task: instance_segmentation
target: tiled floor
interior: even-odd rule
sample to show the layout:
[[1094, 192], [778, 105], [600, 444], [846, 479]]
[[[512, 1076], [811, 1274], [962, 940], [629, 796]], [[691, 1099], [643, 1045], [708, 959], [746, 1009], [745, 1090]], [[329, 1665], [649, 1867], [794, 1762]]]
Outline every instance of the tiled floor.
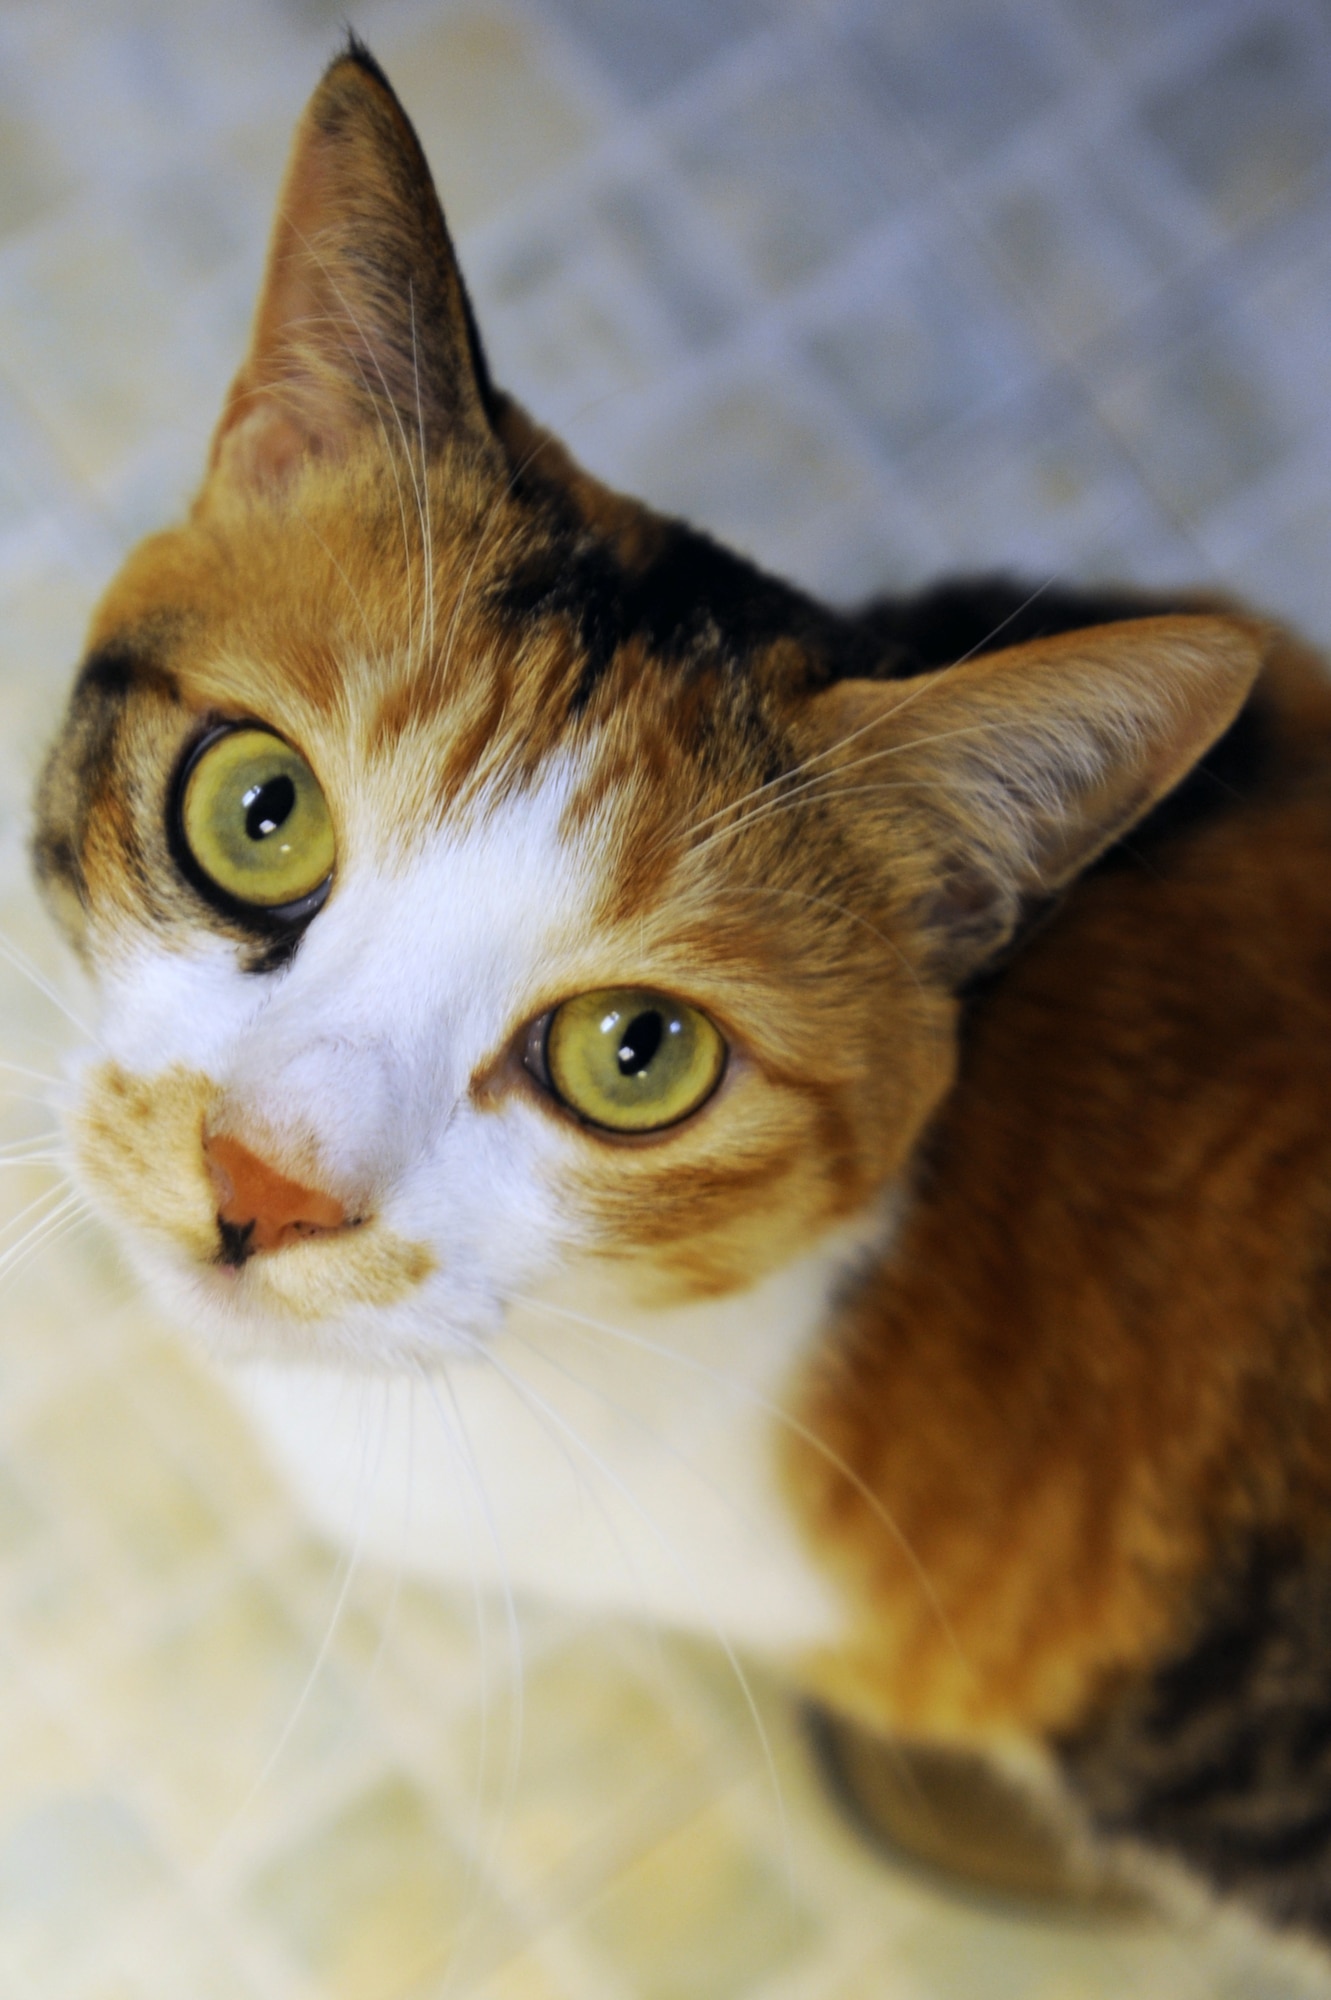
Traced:
[[[1310, 0], [368, 0], [354, 18], [401, 87], [437, 168], [499, 373], [602, 472], [700, 520], [809, 582], [842, 596], [966, 565], [1147, 580], [1221, 578], [1331, 638], [1331, 16]], [[363, 1568], [351, 1574], [304, 1531], [203, 1362], [139, 1303], [109, 1238], [65, 1202], [54, 1169], [0, 1157], [0, 1993], [4, 2000], [1050, 2000], [1265, 2000], [1311, 1990], [1231, 1930], [1076, 1929], [975, 1907], [862, 1854], [817, 1794], [780, 1691], [755, 1683], [756, 1718], [722, 1658], [653, 1634], [584, 1629], [546, 1611], [449, 1602]], [[21, 847], [30, 782], [95, 591], [128, 543], [186, 496], [244, 330], [289, 127], [340, 30], [342, 0], [0, 0], [0, 1009], [4, 1139], [25, 1155], [50, 1127], [41, 1102], [76, 1031], [46, 986], [82, 1004], [27, 888]]]

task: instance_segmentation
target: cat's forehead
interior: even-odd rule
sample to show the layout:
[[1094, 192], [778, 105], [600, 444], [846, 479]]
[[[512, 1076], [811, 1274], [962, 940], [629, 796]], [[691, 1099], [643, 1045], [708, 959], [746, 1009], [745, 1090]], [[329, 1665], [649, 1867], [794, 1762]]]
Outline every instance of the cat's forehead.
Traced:
[[663, 524], [647, 557], [631, 564], [608, 538], [531, 497], [475, 491], [436, 475], [416, 505], [429, 524], [428, 565], [395, 482], [383, 470], [320, 481], [273, 510], [249, 506], [230, 519], [195, 521], [136, 550], [103, 604], [83, 682], [143, 713], [143, 696], [170, 696], [184, 719], [259, 719], [293, 740], [332, 787], [349, 789], [380, 773], [397, 789], [397, 807], [379, 800], [380, 826], [398, 825], [402, 838], [536, 779], [555, 757], [599, 788], [599, 802], [639, 786], [638, 808], [687, 800], [771, 764], [780, 731], [771, 699], [772, 652], [795, 653], [786, 608], [759, 603], [743, 566], [686, 531]]
[[39, 811], [38, 857], [48, 882], [69, 886], [96, 933], [126, 941], [147, 928], [167, 937], [227, 924], [197, 904], [171, 855], [171, 806], [194, 746], [220, 723], [255, 722], [285, 738], [309, 762], [335, 822], [340, 881], [365, 867], [398, 875], [467, 838], [468, 850], [512, 849], [507, 879], [513, 887], [529, 829], [524, 887], [555, 849], [597, 860], [597, 921], [608, 926], [660, 908], [672, 873], [700, 825], [767, 779], [783, 755], [760, 674], [713, 635], [688, 651], [630, 627], [598, 656], [585, 602], [599, 584], [604, 615], [611, 557], [584, 536], [582, 574], [558, 572], [551, 546], [511, 509], [486, 522], [462, 515], [439, 527], [429, 576], [395, 525], [367, 507], [249, 514], [238, 523], [192, 523], [137, 550], [105, 600]]

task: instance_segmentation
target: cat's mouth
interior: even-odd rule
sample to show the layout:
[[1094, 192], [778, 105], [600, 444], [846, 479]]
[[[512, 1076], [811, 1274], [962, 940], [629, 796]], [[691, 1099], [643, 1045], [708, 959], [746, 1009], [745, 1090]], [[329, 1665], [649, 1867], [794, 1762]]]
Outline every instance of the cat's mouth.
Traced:
[[[295, 1237], [278, 1248], [259, 1254], [239, 1254], [227, 1249], [195, 1267], [195, 1278], [203, 1300], [233, 1313], [238, 1310], [281, 1322], [335, 1323], [351, 1306], [380, 1308], [409, 1297], [438, 1267], [438, 1260], [427, 1245], [406, 1239], [376, 1222], [365, 1222], [308, 1238]], [[224, 1225], [229, 1243], [235, 1243], [236, 1225]]]
[[181, 1067], [144, 1079], [108, 1062], [86, 1075], [84, 1103], [73, 1133], [82, 1170], [101, 1201], [165, 1256], [177, 1287], [183, 1277], [194, 1304], [233, 1323], [242, 1317], [276, 1325], [337, 1323], [353, 1309], [387, 1307], [411, 1295], [439, 1266], [431, 1246], [398, 1234], [368, 1208], [347, 1204], [313, 1183], [281, 1170], [232, 1133], [208, 1129], [218, 1090], [207, 1076]]

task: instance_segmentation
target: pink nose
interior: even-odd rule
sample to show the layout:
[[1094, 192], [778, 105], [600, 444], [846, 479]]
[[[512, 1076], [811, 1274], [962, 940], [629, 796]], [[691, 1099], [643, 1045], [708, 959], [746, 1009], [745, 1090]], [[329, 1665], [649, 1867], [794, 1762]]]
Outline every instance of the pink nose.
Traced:
[[323, 1190], [307, 1187], [285, 1175], [232, 1136], [221, 1134], [204, 1138], [203, 1151], [218, 1202], [218, 1219], [223, 1248], [222, 1262], [240, 1266], [251, 1254], [272, 1251], [298, 1239], [335, 1232], [346, 1224], [344, 1205]]

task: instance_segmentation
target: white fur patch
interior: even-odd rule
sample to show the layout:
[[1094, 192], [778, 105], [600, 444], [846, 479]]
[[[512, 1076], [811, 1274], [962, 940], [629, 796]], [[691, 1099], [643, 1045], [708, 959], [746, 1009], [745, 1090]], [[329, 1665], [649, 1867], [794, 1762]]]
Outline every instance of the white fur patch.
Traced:
[[325, 1530], [348, 1545], [424, 1576], [545, 1597], [695, 1630], [780, 1657], [839, 1638], [847, 1618], [834, 1588], [799, 1539], [774, 1477], [774, 1448], [783, 1423], [780, 1402], [790, 1371], [817, 1340], [834, 1286], [879, 1223], [846, 1233], [747, 1293], [695, 1306], [648, 1314], [616, 1301], [613, 1281], [585, 1270], [517, 1308], [483, 1354], [448, 1364], [446, 1372], [387, 1377], [257, 1364], [237, 1372], [241, 1393], [293, 1487]]
[[[191, 955], [147, 948], [111, 968], [103, 979], [105, 1050], [138, 1077], [178, 1066], [203, 1072], [219, 1087], [233, 1129], [315, 1150], [329, 1185], [362, 1192], [387, 1231], [434, 1250], [438, 1267], [413, 1295], [392, 1306], [348, 1307], [327, 1330], [327, 1352], [381, 1366], [409, 1353], [454, 1353], [494, 1328], [502, 1289], [537, 1282], [581, 1246], [585, 1232], [559, 1195], [568, 1138], [522, 1091], [509, 1092], [494, 1109], [473, 1103], [468, 1086], [534, 1012], [560, 994], [561, 971], [584, 950], [597, 861], [586, 842], [574, 856], [558, 836], [572, 773], [556, 763], [542, 783], [462, 830], [441, 832], [405, 866], [374, 865], [368, 837], [353, 842], [364, 859], [337, 884], [288, 971], [261, 977], [242, 971], [234, 948], [210, 940]], [[139, 1247], [139, 1260], [172, 1303], [228, 1345], [283, 1350], [282, 1317], [247, 1307], [247, 1282]]]

